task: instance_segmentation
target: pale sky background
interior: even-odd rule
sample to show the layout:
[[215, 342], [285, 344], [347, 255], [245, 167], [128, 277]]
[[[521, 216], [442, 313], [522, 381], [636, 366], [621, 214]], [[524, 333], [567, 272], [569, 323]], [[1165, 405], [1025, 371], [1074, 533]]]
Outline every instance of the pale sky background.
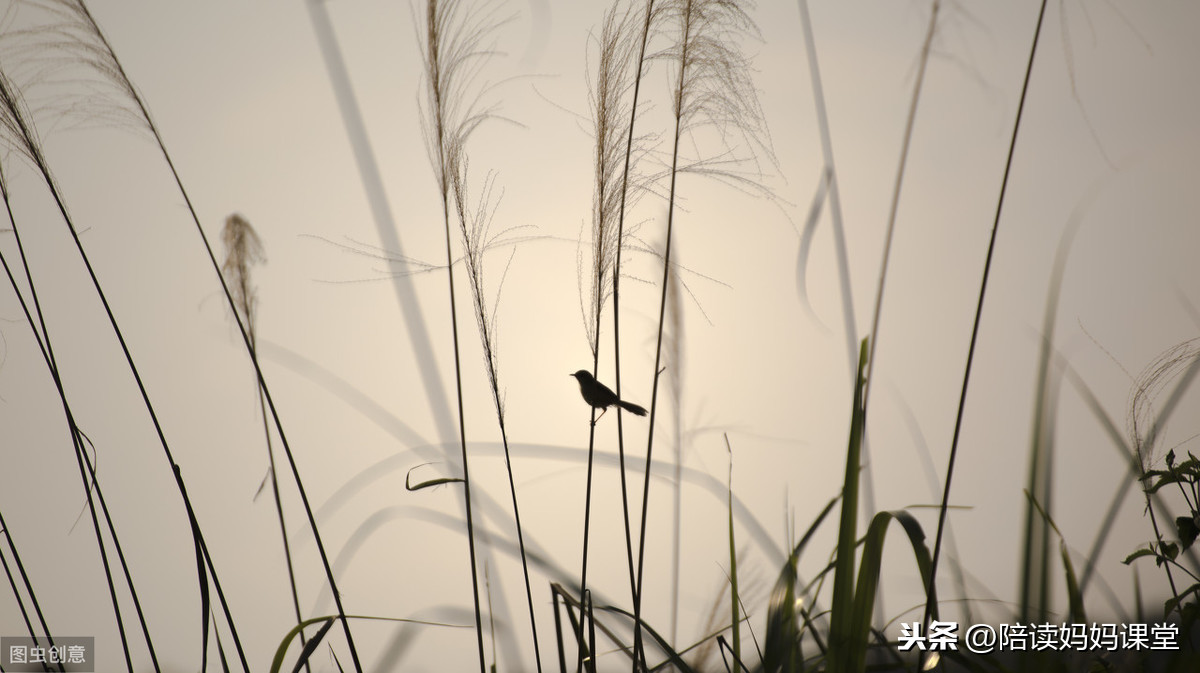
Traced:
[[[304, 1], [94, 3], [91, 8], [151, 110], [212, 241], [230, 213], [243, 213], [263, 239], [269, 262], [257, 271], [263, 365], [352, 613], [470, 623], [470, 586], [459, 488], [405, 492], [405, 473], [423, 462], [422, 478], [454, 474], [457, 439], [439, 433], [422, 385], [387, 263], [368, 256], [383, 252]], [[1009, 620], [1015, 602], [1038, 347], [1055, 249], [1073, 212], [1081, 220], [1063, 277], [1055, 343], [1124, 431], [1132, 382], [1161, 352], [1196, 336], [1200, 134], [1197, 130], [1200, 9], [1190, 2], [1050, 3], [1034, 70], [993, 263], [954, 482], [952, 520], [975, 611], [994, 623]], [[685, 298], [681, 406], [663, 389], [655, 458], [670, 461], [678, 412], [686, 468], [706, 477], [684, 483], [677, 643], [683, 647], [703, 635], [728, 567], [724, 490], [730, 459], [721, 433], [733, 446], [733, 488], [767, 537], [737, 523], [744, 599], [758, 637], [784, 548], [841, 488], [851, 392], [830, 219], [822, 215], [806, 273], [813, 314], [805, 313], [796, 285], [800, 233], [823, 163], [796, 3], [765, 3], [754, 12], [763, 40], [747, 43], [779, 167], [764, 179], [780, 198], [777, 205], [692, 176], [681, 179], [675, 250], [695, 299]], [[156, 147], [128, 127], [62, 124], [40, 128], [50, 161], [154, 401], [191, 496], [254, 670], [264, 670], [293, 621], [277, 521], [268, 495], [252, 500], [267, 466], [251, 369], [190, 220]], [[493, 226], [539, 237], [516, 246], [498, 310], [500, 372], [525, 533], [560, 569], [578, 578], [588, 414], [568, 373], [590, 366], [576, 279], [576, 239], [590, 227], [593, 151], [586, 86], [605, 3], [513, 2], [487, 75], [509, 123], [483, 127], [468, 150], [476, 177], [491, 169], [504, 193]], [[916, 122], [892, 248], [868, 427], [878, 508], [935, 503], [928, 462], [944, 475], [982, 267], [1038, 4], [963, 2], [943, 6]], [[11, 160], [10, 187], [74, 412], [98, 449], [100, 477], [167, 670], [195, 670], [200, 657], [199, 603], [191, 538], [172, 476], [78, 256], [28, 168]], [[93, 535], [86, 519], [71, 528], [85, 501], [56, 393], [11, 289], [1, 291], [0, 506], [55, 634], [96, 636], [103, 671], [124, 665]], [[887, 215], [929, 2], [814, 2], [811, 9], [841, 189], [858, 337], [869, 329]], [[407, 3], [339, 0], [327, 3], [408, 257], [434, 264], [446, 262], [440, 209], [418, 122], [419, 52]], [[1054, 516], [1080, 570], [1110, 499], [1127, 481], [1124, 462], [1071, 386], [1064, 384], [1057, 418]], [[473, 319], [460, 314], [471, 476], [502, 513], [484, 508], [488, 534], [512, 539], [508, 489]], [[622, 394], [649, 407], [659, 273], [652, 257], [631, 256], [622, 295]], [[603, 599], [629, 606], [616, 470], [604, 465], [596, 473], [589, 583]], [[520, 567], [495, 547], [481, 554], [505, 637], [499, 649], [500, 671], [533, 670]], [[661, 632], [670, 633], [671, 487], [660, 479], [653, 484], [644, 614]], [[472, 670], [477, 664], [471, 629], [406, 629], [401, 670]], [[1133, 488], [1097, 566], [1130, 615], [1134, 573], [1119, 561], [1153, 535]], [[445, 271], [411, 276], [446, 391], [454, 392]], [[885, 619], [915, 618], [921, 588], [907, 543], [893, 530], [884, 567]], [[307, 615], [334, 611], [296, 496], [286, 502]], [[401, 628], [388, 624], [354, 624], [365, 666], [378, 666]], [[533, 570], [543, 662], [554, 660], [548, 572]], [[1162, 444], [1195, 451], [1195, 394], [1186, 397]], [[643, 241], [661, 247], [665, 207], [651, 196], [637, 210]], [[825, 564], [834, 542], [834, 516], [801, 562], [806, 579]], [[1138, 566], [1149, 614], [1161, 609], [1166, 582], [1150, 561]], [[0, 591], [0, 635], [25, 634], [20, 614], [9, 590]], [[1118, 620], [1101, 586], [1087, 594], [1090, 618]], [[616, 419], [610, 414], [597, 427], [597, 451], [616, 454]], [[642, 456], [647, 420], [625, 417], [627, 448]], [[489, 290], [494, 293], [513, 247], [489, 255]], [[668, 106], [659, 76], [647, 92], [661, 113]], [[610, 341], [601, 355], [601, 380], [613, 382]], [[932, 540], [937, 514], [916, 509]], [[1055, 606], [1067, 604], [1056, 565]], [[337, 670], [324, 649], [314, 670]], [[625, 668], [621, 654], [607, 654], [605, 667]], [[942, 596], [957, 596], [942, 566]]]

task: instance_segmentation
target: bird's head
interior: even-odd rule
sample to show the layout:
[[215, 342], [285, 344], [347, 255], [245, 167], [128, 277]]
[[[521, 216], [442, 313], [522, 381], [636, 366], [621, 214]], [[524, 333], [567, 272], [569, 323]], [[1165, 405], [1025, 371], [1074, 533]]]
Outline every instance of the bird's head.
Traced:
[[577, 379], [581, 383], [586, 381], [593, 380], [592, 376], [588, 371], [584, 370], [579, 370], [574, 373], [569, 375]]

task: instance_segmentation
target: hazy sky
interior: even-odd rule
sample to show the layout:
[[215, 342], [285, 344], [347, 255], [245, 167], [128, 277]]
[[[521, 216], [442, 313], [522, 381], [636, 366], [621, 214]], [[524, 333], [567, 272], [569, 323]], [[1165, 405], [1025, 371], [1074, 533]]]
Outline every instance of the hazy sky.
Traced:
[[[256, 272], [262, 364], [332, 555], [348, 612], [470, 623], [470, 587], [459, 488], [405, 492], [406, 471], [425, 479], [456, 474], [457, 439], [434, 420], [453, 400], [430, 399], [397, 301], [395, 277], [423, 267], [389, 262], [369, 205], [304, 1], [217, 2], [95, 3], [91, 8], [153, 114], [211, 241], [234, 211], [257, 227], [269, 261]], [[957, 555], [969, 574], [968, 593], [988, 620], [1005, 621], [1015, 600], [1039, 347], [1055, 251], [1071, 219], [1079, 222], [1064, 270], [1054, 343], [1125, 433], [1133, 381], [1159, 354], [1196, 335], [1200, 133], [1196, 131], [1199, 9], [1187, 2], [1050, 3], [1032, 77], [989, 282], [953, 490]], [[674, 461], [677, 422], [683, 434], [682, 545], [677, 643], [702, 637], [728, 568], [724, 490], [732, 446], [733, 488], [767, 537], [738, 522], [744, 598], [758, 636], [783, 550], [841, 487], [851, 387], [831, 219], [823, 212], [806, 265], [809, 312], [796, 289], [801, 233], [823, 164], [797, 5], [765, 2], [753, 12], [762, 40], [746, 42], [778, 167], [764, 163], [774, 202], [693, 175], [681, 178], [673, 254], [683, 269], [681, 355], [667, 362], [683, 383], [679, 401], [662, 381], [655, 459]], [[171, 442], [254, 669], [263, 671], [293, 620], [277, 521], [268, 495], [253, 500], [267, 465], [252, 372], [194, 228], [157, 149], [136, 128], [73, 118], [39, 128], [52, 165]], [[525, 533], [558, 569], [577, 577], [582, 540], [587, 410], [569, 373], [592, 365], [579, 305], [576, 243], [590, 231], [594, 155], [587, 84], [596, 69], [596, 34], [606, 3], [514, 2], [483, 75], [505, 121], [482, 127], [468, 148], [475, 188], [494, 171], [497, 230], [525, 240], [487, 256], [488, 292], [502, 288], [498, 312], [500, 374]], [[943, 479], [981, 274], [1038, 4], [957, 2], [942, 6], [912, 138], [888, 272], [868, 428], [878, 509], [933, 504]], [[199, 608], [191, 534], [170, 471], [79, 258], [29, 167], [9, 157], [5, 170], [73, 410], [97, 450], [101, 479], [166, 667], [187, 671], [199, 665]], [[11, 289], [1, 292], [0, 506], [56, 634], [96, 636], [104, 671], [123, 664], [90, 523], [71, 528], [85, 501], [56, 393]], [[902, 135], [930, 11], [929, 2], [817, 2], [811, 7], [844, 215], [858, 339], [869, 329]], [[407, 258], [445, 265], [440, 206], [419, 125], [420, 51], [409, 5], [377, 0], [326, 2]], [[1057, 415], [1054, 517], [1080, 569], [1110, 500], [1127, 481], [1124, 461], [1071, 385], [1063, 384]], [[473, 477], [496, 510], [480, 505], [489, 536], [513, 537], [504, 463], [474, 325], [459, 294], [466, 421]], [[661, 268], [653, 255], [631, 254], [621, 300], [623, 396], [649, 407]], [[606, 600], [629, 605], [617, 473], [607, 461], [596, 473], [589, 583]], [[521, 649], [500, 651], [501, 670], [532, 670], [520, 568], [500, 545], [484, 552], [497, 618]], [[672, 486], [663, 478], [652, 483], [645, 615], [670, 633]], [[1119, 561], [1152, 536], [1140, 494], [1130, 489], [1097, 567], [1131, 614], [1133, 573]], [[445, 269], [403, 276], [418, 298], [445, 392], [455, 390]], [[414, 629], [402, 670], [470, 670], [476, 659], [471, 629]], [[293, 491], [286, 499], [306, 615], [334, 611]], [[884, 558], [885, 618], [911, 617], [921, 591], [911, 556], [896, 536]], [[634, 212], [642, 244], [662, 249], [665, 202], [648, 195]], [[1195, 395], [1187, 397], [1159, 446], [1195, 451]], [[355, 626], [366, 664], [381, 662], [398, 626]], [[533, 570], [544, 662], [553, 644], [548, 584], [559, 576]], [[649, 127], [670, 110], [661, 62], [648, 79]], [[801, 564], [807, 578], [827, 562], [836, 527], [829, 521]], [[1138, 567], [1151, 614], [1160, 607], [1166, 585], [1150, 561]], [[0, 592], [0, 635], [24, 634], [21, 616], [9, 591]], [[647, 419], [624, 418], [628, 451], [644, 456]], [[597, 426], [597, 451], [616, 454], [616, 418], [610, 413]], [[600, 379], [612, 383], [611, 313], [605, 313]], [[1114, 615], [1102, 589], [1091, 589], [1088, 615]], [[934, 510], [913, 510], [932, 537]], [[8, 232], [0, 240], [9, 260], [16, 250]], [[316, 669], [337, 670], [324, 652]]]

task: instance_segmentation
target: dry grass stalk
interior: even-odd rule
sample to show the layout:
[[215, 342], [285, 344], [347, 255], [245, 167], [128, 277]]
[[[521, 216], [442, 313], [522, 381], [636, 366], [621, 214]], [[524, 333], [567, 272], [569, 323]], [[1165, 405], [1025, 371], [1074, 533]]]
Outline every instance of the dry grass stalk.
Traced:
[[[424, 19], [423, 52], [425, 86], [421, 103], [422, 124], [442, 204], [448, 286], [454, 356], [462, 476], [478, 654], [481, 673], [486, 669], [470, 478], [463, 404], [463, 391], [454, 280], [454, 259], [451, 242], [451, 196], [462, 228], [466, 230], [465, 161], [464, 147], [471, 134], [485, 121], [496, 116], [494, 107], [479, 107], [487, 86], [478, 84], [479, 69], [493, 52], [489, 41], [496, 30], [507, 21], [499, 16], [499, 4], [485, 0], [473, 3], [456, 0], [428, 0]], [[494, 384], [495, 374], [493, 368], [489, 374]], [[477, 306], [483, 298], [476, 297]]]

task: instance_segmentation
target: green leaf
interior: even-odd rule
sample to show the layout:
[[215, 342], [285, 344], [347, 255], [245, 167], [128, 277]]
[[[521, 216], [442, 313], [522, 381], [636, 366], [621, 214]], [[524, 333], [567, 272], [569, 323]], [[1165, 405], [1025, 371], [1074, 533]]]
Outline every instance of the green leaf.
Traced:
[[427, 488], [438, 486], [450, 483], [465, 482], [463, 478], [446, 477], [433, 479], [421, 482], [415, 485], [411, 484], [411, 474], [414, 470], [429, 464], [425, 463], [411, 468], [406, 475], [406, 481], [405, 486], [406, 490], [413, 492]]
[[1178, 557], [1179, 551], [1179, 547], [1176, 543], [1165, 542], [1160, 545], [1161, 556], [1165, 557], [1168, 560], [1174, 561]]
[[1135, 560], [1147, 556], [1155, 556], [1156, 554], [1152, 548], [1147, 547], [1136, 550], [1125, 558], [1122, 563], [1126, 565], [1130, 564]]
[[1182, 549], [1185, 550], [1189, 548], [1200, 534], [1200, 528], [1198, 528], [1194, 517], [1186, 516], [1176, 517], [1176, 524]]
[[[1169, 615], [1176, 610], [1180, 609], [1181, 615], [1189, 608], [1194, 609], [1197, 603], [1193, 600], [1191, 603], [1185, 602], [1188, 597], [1200, 594], [1200, 583], [1195, 583], [1176, 597], [1172, 597], [1165, 602], [1164, 609], [1164, 614]], [[1183, 605], [1183, 609], [1179, 608]]]

